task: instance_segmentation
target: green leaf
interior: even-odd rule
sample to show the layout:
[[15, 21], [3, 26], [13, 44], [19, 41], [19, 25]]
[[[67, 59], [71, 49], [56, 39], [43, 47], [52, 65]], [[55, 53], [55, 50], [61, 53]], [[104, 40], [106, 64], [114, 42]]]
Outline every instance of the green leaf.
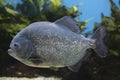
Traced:
[[111, 53], [116, 56], [119, 56], [119, 53], [118, 52], [114, 50], [110, 50]]
[[34, 5], [34, 4], [33, 0], [29, 0], [32, 5]]
[[0, 5], [3, 5], [5, 2], [5, 0], [0, 0]]
[[78, 3], [80, 4], [75, 5], [72, 7], [73, 11], [73, 12], [77, 12], [78, 11], [78, 7], [79, 7], [83, 5], [83, 3]]
[[85, 24], [88, 24], [92, 19], [93, 21], [93, 17], [91, 18], [90, 18], [86, 20], [85, 19]]
[[59, 7], [61, 4], [61, 0], [51, 0], [52, 5], [55, 7]]
[[16, 16], [18, 13], [14, 10], [7, 7], [5, 7], [5, 10], [10, 14], [14, 16]]
[[35, 12], [37, 12], [37, 10], [36, 5], [35, 5], [33, 0], [29, 0], [32, 5], [34, 8]]

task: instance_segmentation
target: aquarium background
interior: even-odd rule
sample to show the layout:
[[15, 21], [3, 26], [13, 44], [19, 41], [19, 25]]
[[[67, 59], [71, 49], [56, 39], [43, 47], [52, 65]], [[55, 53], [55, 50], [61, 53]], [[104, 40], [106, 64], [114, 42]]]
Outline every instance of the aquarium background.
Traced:
[[[0, 0], [0, 80], [6, 80], [6, 79], [10, 80], [12, 78], [11, 77], [15, 79], [23, 78], [24, 77], [28, 79], [34, 79], [39, 78], [43, 79], [43, 76], [46, 80], [47, 79], [51, 77], [53, 78], [50, 80], [55, 80], [56, 78], [64, 80], [120, 80], [120, 46], [119, 48], [120, 40], [120, 0], [95, 0], [91, 1], [87, 0], [20, 0]], [[17, 33], [28, 25], [33, 22], [40, 21], [48, 21], [52, 22], [64, 16], [70, 16], [75, 19], [78, 25], [82, 32], [81, 34], [84, 34], [85, 36], [90, 38], [94, 32], [98, 27], [105, 26], [107, 29], [107, 35], [105, 39], [105, 42], [108, 47], [109, 51], [109, 55], [105, 58], [100, 58], [92, 52], [92, 53], [88, 58], [83, 64], [80, 69], [78, 73], [70, 72], [67, 68], [63, 68], [58, 71], [50, 70], [52, 69], [47, 69], [35, 68], [29, 67], [17, 61], [8, 55], [7, 50], [9, 49], [9, 45], [12, 39]]]

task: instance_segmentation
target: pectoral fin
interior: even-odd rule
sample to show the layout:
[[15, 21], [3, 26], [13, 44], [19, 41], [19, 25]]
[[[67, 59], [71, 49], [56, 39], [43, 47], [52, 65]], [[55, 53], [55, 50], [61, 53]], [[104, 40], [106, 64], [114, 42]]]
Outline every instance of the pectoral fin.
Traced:
[[43, 63], [42, 58], [38, 55], [34, 53], [27, 59], [30, 61], [34, 64], [37, 65]]
[[30, 60], [33, 64], [38, 65], [42, 63], [43, 63], [41, 59], [29, 59], [29, 62]]

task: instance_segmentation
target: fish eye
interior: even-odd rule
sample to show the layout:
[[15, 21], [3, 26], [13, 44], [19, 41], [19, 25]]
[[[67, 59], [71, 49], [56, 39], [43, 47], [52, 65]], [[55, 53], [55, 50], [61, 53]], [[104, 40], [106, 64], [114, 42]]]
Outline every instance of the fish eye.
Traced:
[[17, 49], [21, 47], [20, 46], [19, 43], [15, 43], [14, 42], [13, 47]]

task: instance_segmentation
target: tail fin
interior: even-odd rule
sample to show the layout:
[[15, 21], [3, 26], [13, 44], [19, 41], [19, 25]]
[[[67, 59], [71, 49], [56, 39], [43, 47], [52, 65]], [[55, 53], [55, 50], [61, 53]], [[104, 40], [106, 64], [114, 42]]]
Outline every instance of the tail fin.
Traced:
[[95, 39], [96, 41], [96, 48], [93, 50], [101, 57], [106, 57], [108, 54], [108, 49], [104, 43], [104, 38], [105, 38], [107, 33], [106, 29], [107, 28], [103, 26], [99, 28], [95, 31], [95, 32], [92, 37], [92, 39]]

